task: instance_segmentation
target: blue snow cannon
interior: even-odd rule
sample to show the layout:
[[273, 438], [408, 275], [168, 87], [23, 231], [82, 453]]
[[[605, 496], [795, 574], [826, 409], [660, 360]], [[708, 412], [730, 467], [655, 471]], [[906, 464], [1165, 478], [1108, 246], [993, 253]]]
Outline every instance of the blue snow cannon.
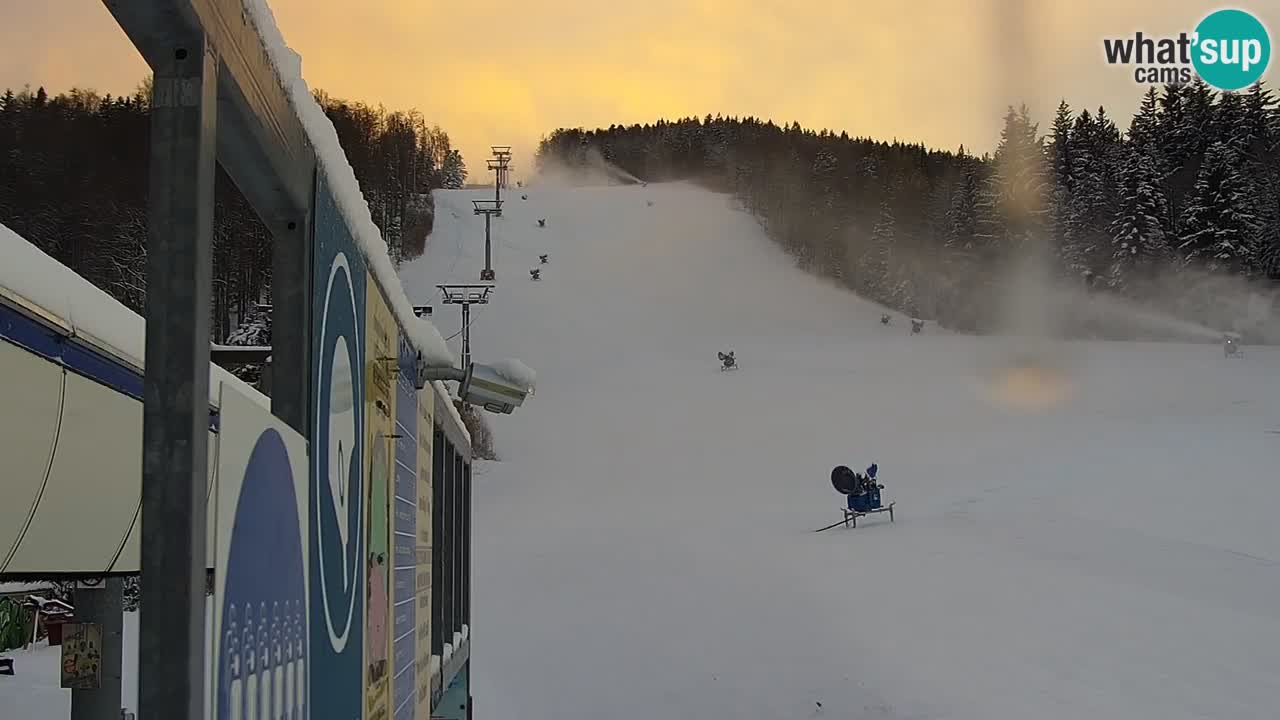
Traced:
[[842, 509], [844, 514], [843, 524], [847, 527], [856, 527], [857, 517], [887, 512], [892, 523], [894, 519], [894, 503], [883, 504], [881, 496], [882, 488], [877, 479], [878, 465], [873, 463], [863, 474], [856, 473], [847, 466], [837, 466], [832, 472], [831, 480], [834, 487], [838, 492], [846, 496], [846, 506]]
[[865, 486], [863, 492], [858, 494], [851, 494], [847, 495], [847, 506], [849, 510], [862, 513], [867, 513], [882, 508], [881, 494], [879, 486], [873, 481]]

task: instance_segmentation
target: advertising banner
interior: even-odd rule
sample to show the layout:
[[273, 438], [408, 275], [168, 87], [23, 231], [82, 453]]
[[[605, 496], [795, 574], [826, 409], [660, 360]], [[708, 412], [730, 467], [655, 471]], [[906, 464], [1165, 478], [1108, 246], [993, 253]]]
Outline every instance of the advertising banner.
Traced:
[[307, 489], [308, 481], [307, 447], [304, 438], [253, 400], [224, 383], [221, 390], [216, 518], [212, 648], [213, 717], [222, 720], [259, 717], [307, 718], [309, 710], [308, 670], [311, 666], [308, 621]]
[[417, 592], [417, 467], [418, 463], [417, 442], [418, 396], [414, 383], [416, 372], [416, 353], [403, 335], [399, 338], [395, 386], [395, 415], [393, 525], [393, 600], [392, 699], [394, 720], [413, 720], [416, 707], [414, 700], [417, 690], [416, 596]]
[[310, 480], [308, 494], [310, 503], [309, 576], [311, 663], [310, 706], [324, 709], [324, 717], [336, 720], [359, 720], [363, 715], [363, 665], [365, 600], [365, 388], [361, 373], [365, 363], [365, 312], [367, 273], [364, 260], [353, 240], [322, 174], [318, 175], [314, 222], [312, 386], [313, 390]]
[[416, 491], [417, 495], [416, 548], [416, 652], [417, 688], [415, 720], [429, 720], [431, 708], [431, 685], [430, 662], [431, 653], [432, 553], [432, 467], [434, 394], [430, 385], [418, 393], [416, 407]]
[[392, 608], [392, 582], [394, 562], [390, 522], [394, 459], [394, 381], [397, 365], [398, 335], [394, 317], [373, 278], [366, 278], [366, 322], [364, 379], [365, 395], [367, 478], [365, 486], [367, 545], [365, 651], [365, 720], [388, 720], [391, 710], [390, 703], [391, 666], [390, 659], [391, 641], [394, 636]]

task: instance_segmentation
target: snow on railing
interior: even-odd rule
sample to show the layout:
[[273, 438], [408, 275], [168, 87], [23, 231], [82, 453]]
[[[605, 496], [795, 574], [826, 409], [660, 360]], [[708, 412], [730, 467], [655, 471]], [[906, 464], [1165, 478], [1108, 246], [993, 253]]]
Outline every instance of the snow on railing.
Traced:
[[461, 416], [454, 403], [456, 399], [450, 391], [443, 381], [432, 381], [435, 388], [446, 401], [444, 404], [448, 407], [449, 412], [454, 421], [469, 444], [472, 440], [470, 433], [463, 421]]

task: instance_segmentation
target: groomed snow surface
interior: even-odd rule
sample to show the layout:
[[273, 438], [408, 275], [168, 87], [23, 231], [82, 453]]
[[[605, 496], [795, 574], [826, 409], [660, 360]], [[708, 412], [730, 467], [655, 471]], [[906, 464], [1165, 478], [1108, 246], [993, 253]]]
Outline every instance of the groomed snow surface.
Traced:
[[[512, 416], [489, 416], [503, 463], [479, 463], [475, 477], [473, 690], [479, 717], [531, 720], [666, 718], [894, 718], [968, 720], [1151, 720], [1272, 718], [1280, 695], [1280, 481], [1280, 349], [1246, 347], [1243, 359], [1226, 359], [1219, 344], [1073, 343], [1050, 352], [1066, 376], [1023, 371], [994, 384], [992, 370], [1008, 352], [1003, 341], [951, 335], [930, 324], [916, 337], [902, 314], [881, 327], [881, 309], [798, 271], [727, 198], [681, 184], [568, 190], [531, 187], [511, 195], [493, 229], [497, 286], [491, 304], [473, 311], [472, 345], [478, 363], [517, 355], [538, 369], [538, 393]], [[438, 304], [435, 283], [476, 280], [483, 265], [483, 219], [472, 216], [470, 200], [488, 192], [438, 192], [438, 216], [426, 255], [400, 272], [413, 302]], [[869, 518], [855, 530], [810, 531], [841, 519], [829, 472], [836, 463], [862, 469], [875, 461], [898, 519]], [[433, 319], [449, 335], [459, 327], [459, 312], [439, 305]], [[742, 369], [721, 373], [715, 352], [734, 349]]]

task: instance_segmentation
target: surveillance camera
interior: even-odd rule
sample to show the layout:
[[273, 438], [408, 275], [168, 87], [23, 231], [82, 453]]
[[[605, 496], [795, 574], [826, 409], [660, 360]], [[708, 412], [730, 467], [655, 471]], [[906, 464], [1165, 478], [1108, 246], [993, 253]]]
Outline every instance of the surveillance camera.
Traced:
[[453, 368], [429, 368], [420, 356], [417, 365], [416, 388], [422, 391], [429, 382], [440, 380], [459, 382], [458, 397], [464, 402], [482, 407], [490, 412], [508, 414], [521, 405], [530, 393], [530, 389], [508, 379], [491, 366], [472, 363], [465, 369]]
[[520, 386], [498, 373], [492, 366], [473, 363], [467, 370], [464, 379], [460, 382], [459, 397], [465, 402], [482, 407], [489, 412], [505, 414], [510, 414], [523, 403], [529, 393], [528, 389]]

